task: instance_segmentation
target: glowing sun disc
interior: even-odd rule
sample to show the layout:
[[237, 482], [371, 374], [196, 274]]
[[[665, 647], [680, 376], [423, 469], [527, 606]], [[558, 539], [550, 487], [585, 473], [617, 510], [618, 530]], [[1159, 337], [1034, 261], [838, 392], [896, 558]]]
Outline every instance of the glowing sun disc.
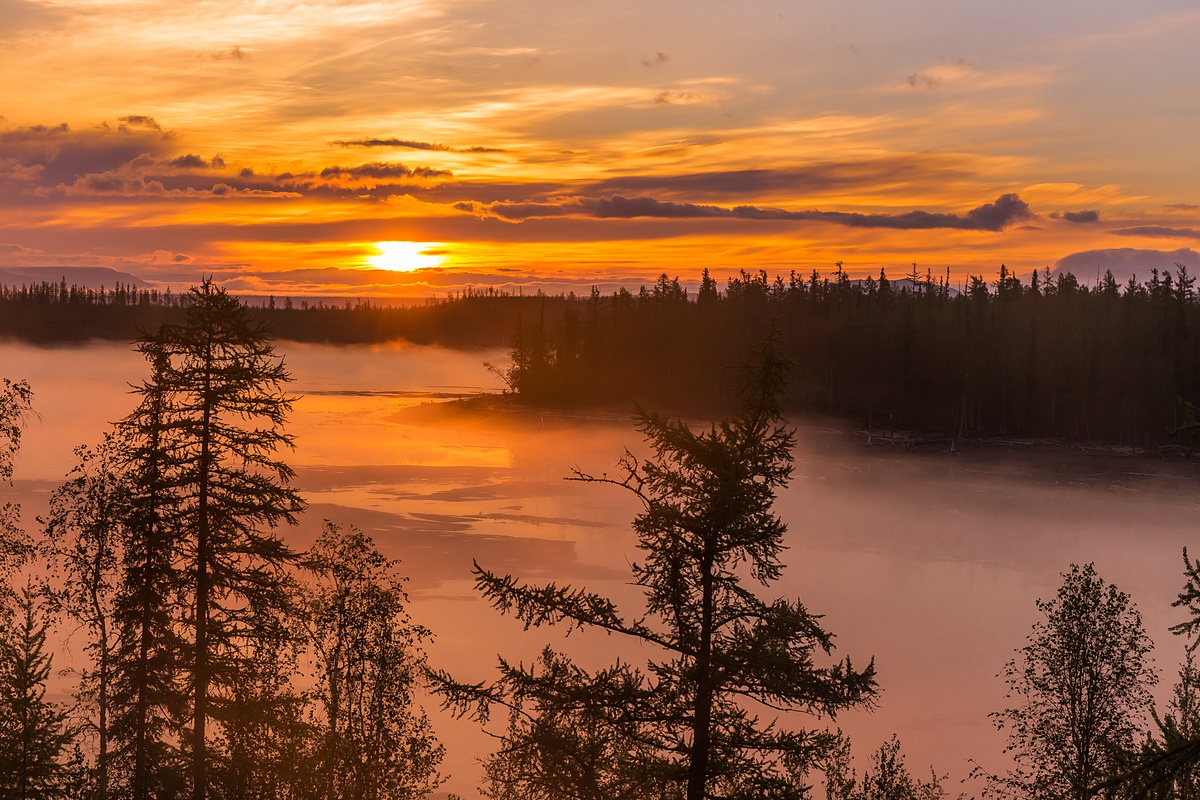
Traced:
[[443, 245], [438, 243], [401, 241], [383, 241], [372, 244], [378, 253], [365, 259], [372, 268], [391, 271], [405, 272], [440, 266], [445, 260], [445, 256], [442, 252]]

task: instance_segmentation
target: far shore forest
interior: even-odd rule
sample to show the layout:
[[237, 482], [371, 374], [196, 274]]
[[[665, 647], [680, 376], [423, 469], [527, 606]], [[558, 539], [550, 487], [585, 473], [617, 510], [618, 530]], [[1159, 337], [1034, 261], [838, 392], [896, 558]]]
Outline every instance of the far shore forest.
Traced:
[[[1173, 426], [1195, 438], [1193, 397], [1197, 303], [1190, 276], [1183, 268], [1143, 285], [1082, 287], [1069, 276], [1023, 285], [1003, 271], [995, 286], [975, 280], [963, 295], [930, 278], [895, 287], [885, 281], [773, 281], [743, 274], [720, 290], [707, 275], [695, 300], [666, 278], [636, 295], [582, 298], [465, 296], [402, 311], [369, 306], [249, 309], [208, 280], [181, 299], [123, 289], [90, 293], [52, 285], [3, 292], [2, 320], [24, 319], [26, 336], [51, 320], [72, 320], [77, 338], [142, 326], [133, 346], [147, 361], [127, 416], [86, 446], [34, 530], [15, 503], [0, 505], [0, 799], [25, 800], [418, 800], [439, 790], [444, 749], [423, 702], [476, 721], [495, 738], [478, 792], [493, 800], [805, 800], [947, 800], [955, 794], [944, 773], [906, 765], [900, 738], [856, 749], [837, 727], [838, 713], [872, 708], [881, 688], [869, 650], [845, 654], [803, 600], [772, 594], [784, 568], [786, 524], [773, 505], [792, 477], [797, 436], [783, 414], [798, 406], [953, 431], [1161, 440]], [[642, 510], [632, 519], [639, 555], [629, 568], [641, 605], [627, 610], [585, 587], [528, 581], [474, 564], [475, 588], [497, 612], [517, 618], [532, 638], [543, 625], [602, 632], [641, 644], [638, 659], [590, 669], [572, 659], [570, 641], [519, 664], [498, 653], [493, 680], [468, 684], [437, 667], [437, 634], [408, 616], [402, 563], [384, 557], [368, 535], [331, 519], [308, 551], [294, 550], [285, 532], [307, 508], [287, 463], [291, 377], [267, 327], [323, 340], [378, 341], [399, 337], [459, 346], [508, 343], [513, 363], [494, 365], [518, 400], [574, 405], [593, 387], [608, 402], [643, 396], [632, 423], [650, 455], [617, 454], [617, 468], [597, 474], [575, 470], [569, 479], [635, 495]], [[1036, 602], [1040, 619], [1000, 673], [1008, 694], [991, 719], [1008, 740], [1003, 754], [978, 754], [972, 784], [983, 800], [1195, 800], [1200, 784], [1200, 564], [1184, 552], [1178, 607], [1188, 648], [1168, 701], [1156, 707], [1151, 643], [1133, 600], [1086, 564], [1064, 565], [1057, 595]], [[36, 410], [37, 389], [16, 376], [0, 376], [0, 482], [11, 483], [24, 424]], [[728, 406], [720, 421], [695, 428], [647, 403], [688, 404], [694, 393], [717, 392]], [[47, 699], [53, 674], [70, 683], [70, 703]], [[67, 630], [77, 643], [71, 664], [50, 644]]]
[[[519, 295], [473, 289], [403, 308], [366, 301], [297, 301], [278, 297], [248, 310], [280, 340], [350, 344], [404, 341], [462, 349], [509, 348], [508, 362], [490, 364], [519, 403], [560, 408], [603, 406], [625, 411], [634, 404], [700, 416], [734, 407], [733, 372], [773, 326], [794, 369], [783, 404], [789, 412], [812, 412], [841, 418], [895, 440], [1001, 438], [1097, 442], [1138, 450], [1173, 446], [1172, 432], [1187, 420], [1183, 400], [1200, 399], [1200, 308], [1194, 278], [1182, 264], [1119, 284], [1109, 273], [1089, 287], [1069, 273], [1034, 272], [1023, 279], [1001, 266], [992, 280], [974, 275], [957, 291], [945, 277], [913, 269], [907, 277], [851, 280], [840, 264], [830, 273], [771, 277], [765, 272], [735, 274], [720, 285], [706, 269], [697, 292], [691, 294], [667, 274], [639, 290], [587, 295]], [[0, 288], [0, 334], [37, 342], [77, 341], [92, 338], [127, 340], [184, 316], [188, 296], [122, 286], [96, 291], [62, 283]]]

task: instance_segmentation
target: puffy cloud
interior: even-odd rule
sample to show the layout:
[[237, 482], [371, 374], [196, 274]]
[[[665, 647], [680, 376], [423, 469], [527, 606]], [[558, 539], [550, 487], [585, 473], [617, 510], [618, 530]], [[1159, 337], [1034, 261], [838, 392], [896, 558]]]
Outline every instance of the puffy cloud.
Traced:
[[36, 174], [36, 183], [43, 189], [61, 184], [69, 185], [87, 175], [110, 172], [128, 166], [143, 156], [160, 157], [168, 150], [172, 136], [144, 123], [132, 128], [124, 125], [116, 129], [106, 126], [76, 131], [64, 124], [56, 126], [41, 125], [0, 132], [0, 165], [9, 165], [9, 172], [23, 172], [26, 177]]
[[174, 158], [166, 162], [167, 166], [196, 169], [205, 169], [209, 167], [210, 163], [200, 156], [191, 153]]
[[997, 231], [1002, 229], [1011, 222], [1018, 219], [1025, 219], [1033, 216], [1027, 204], [1015, 193], [1009, 193], [999, 196], [996, 201], [982, 205], [968, 212], [967, 218], [974, 225], [965, 225], [961, 226], [951, 225], [946, 227], [976, 227], [980, 229]]

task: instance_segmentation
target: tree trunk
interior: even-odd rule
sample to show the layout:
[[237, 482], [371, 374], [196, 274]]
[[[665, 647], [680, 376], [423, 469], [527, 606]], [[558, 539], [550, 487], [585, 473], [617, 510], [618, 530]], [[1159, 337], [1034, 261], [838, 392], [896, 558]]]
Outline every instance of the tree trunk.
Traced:
[[711, 744], [711, 717], [713, 697], [713, 689], [711, 683], [711, 657], [714, 607], [713, 588], [713, 555], [706, 551], [701, 566], [702, 607], [701, 612], [700, 646], [696, 661], [697, 684], [687, 791], [686, 800], [703, 800], [707, 784], [709, 755]]
[[[207, 779], [206, 771], [207, 763], [206, 742], [207, 692], [209, 679], [207, 613], [209, 606], [209, 579], [208, 572], [210, 525], [208, 503], [211, 451], [211, 378], [207, 368], [204, 379], [203, 411], [197, 516], [197, 550], [195, 616], [196, 621], [193, 756], [193, 800], [205, 800]], [[212, 362], [211, 343], [206, 352], [206, 366]]]

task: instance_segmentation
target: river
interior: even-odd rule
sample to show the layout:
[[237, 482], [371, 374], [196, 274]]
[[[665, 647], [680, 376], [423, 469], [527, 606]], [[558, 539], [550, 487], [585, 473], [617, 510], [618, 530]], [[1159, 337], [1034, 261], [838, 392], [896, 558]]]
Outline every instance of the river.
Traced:
[[[1166, 698], [1184, 648], [1166, 629], [1184, 617], [1169, 606], [1182, 584], [1181, 549], [1200, 542], [1195, 525], [1200, 507], [1198, 466], [1178, 461], [1089, 456], [1062, 449], [977, 448], [954, 455], [866, 446], [865, 437], [822, 420], [799, 419], [795, 477], [779, 498], [778, 510], [789, 525], [786, 572], [770, 593], [800, 598], [837, 636], [837, 652], [862, 665], [874, 656], [882, 690], [877, 709], [844, 713], [835, 723], [851, 734], [857, 753], [866, 754], [896, 732], [913, 771], [925, 775], [928, 764], [949, 775], [952, 795], [974, 759], [989, 770], [1004, 768], [1003, 741], [987, 717], [1004, 704], [1004, 687], [997, 674], [1039, 617], [1034, 601], [1052, 596], [1069, 564], [1093, 561], [1102, 577], [1131, 594], [1145, 618], [1163, 680], [1156, 696]], [[294, 375], [297, 398], [288, 427], [297, 444], [288, 459], [310, 508], [299, 526], [284, 535], [298, 548], [311, 543], [324, 519], [361, 526], [408, 576], [412, 617], [437, 635], [428, 649], [430, 662], [472, 682], [490, 677], [497, 653], [528, 660], [556, 636], [538, 631], [526, 632], [475, 597], [469, 574], [472, 558], [493, 570], [586, 586], [636, 607], [627, 565], [639, 557], [628, 525], [638, 507], [617, 488], [563, 481], [574, 465], [591, 472], [610, 470], [625, 448], [642, 447], [629, 421], [619, 416], [469, 411], [452, 402], [457, 396], [500, 388], [481, 362], [503, 360], [503, 353], [468, 353], [416, 347], [333, 347], [282, 342], [277, 347]], [[28, 424], [13, 486], [29, 528], [73, 462], [72, 447], [97, 441], [108, 423], [129, 413], [134, 401], [128, 388], [146, 375], [143, 361], [125, 345], [104, 343], [49, 348], [0, 341], [0, 376], [29, 380], [38, 417]], [[447, 749], [448, 790], [473, 798], [480, 773], [477, 760], [492, 744], [473, 724], [433, 713], [437, 730]], [[638, 663], [654, 654], [600, 635], [574, 635], [562, 646], [593, 666], [619, 654]], [[55, 666], [64, 667], [71, 654], [61, 652]]]

